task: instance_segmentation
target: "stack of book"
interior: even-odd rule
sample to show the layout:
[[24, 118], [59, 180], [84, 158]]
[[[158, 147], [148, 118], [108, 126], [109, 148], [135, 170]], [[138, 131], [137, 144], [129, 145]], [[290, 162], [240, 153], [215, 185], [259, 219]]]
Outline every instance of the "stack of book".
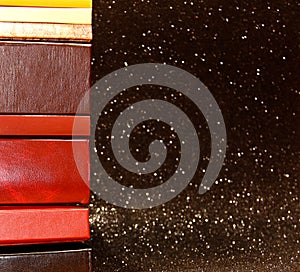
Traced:
[[[91, 24], [91, 0], [0, 0], [0, 167], [0, 245], [3, 246], [0, 257], [0, 270], [5, 267], [4, 261], [10, 263], [4, 271], [19, 271], [11, 262], [17, 258], [10, 258], [3, 250], [12, 245], [41, 244], [72, 242], [79, 242], [89, 239], [88, 203], [90, 194], [89, 183], [89, 170], [90, 166], [89, 153], [89, 103], [88, 98], [77, 107], [90, 87], [90, 68], [92, 31]], [[73, 158], [73, 147], [80, 151], [80, 158]], [[81, 125], [73, 129], [73, 124], [76, 112], [78, 114], [76, 123]], [[70, 256], [82, 253], [80, 249], [75, 249]], [[23, 267], [23, 271], [35, 271], [30, 268]], [[19, 256], [29, 256], [28, 253]], [[51, 254], [51, 247], [47, 252]]]

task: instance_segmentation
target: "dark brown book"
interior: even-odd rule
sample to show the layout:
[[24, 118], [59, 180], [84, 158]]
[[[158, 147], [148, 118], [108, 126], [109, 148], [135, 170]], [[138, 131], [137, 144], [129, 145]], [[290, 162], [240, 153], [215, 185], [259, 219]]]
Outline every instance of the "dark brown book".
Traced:
[[[45, 114], [49, 113], [54, 114], [73, 114], [77, 112], [78, 105], [81, 100], [90, 87], [90, 72], [91, 44], [67, 43], [33, 42], [10, 42], [0, 41], [0, 113], [22, 113]], [[89, 101], [85, 101], [77, 113], [89, 114]]]
[[81, 244], [59, 244], [57, 245], [24, 246], [8, 247], [0, 247], [0, 272], [75, 272], [92, 272], [91, 261], [91, 249]]

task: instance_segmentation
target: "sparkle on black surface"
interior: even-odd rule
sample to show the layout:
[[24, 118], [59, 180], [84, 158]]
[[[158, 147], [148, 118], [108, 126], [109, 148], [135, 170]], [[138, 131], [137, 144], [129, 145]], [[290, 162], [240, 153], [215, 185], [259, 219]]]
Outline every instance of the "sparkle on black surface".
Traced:
[[[113, 71], [128, 65], [149, 62], [167, 63], [184, 69], [196, 76], [209, 88], [222, 110], [227, 130], [228, 143], [227, 154], [222, 171], [210, 191], [203, 195], [196, 194], [208, 160], [207, 146], [210, 142], [209, 133], [200, 131], [201, 161], [197, 174], [184, 192], [171, 201], [159, 207], [146, 210], [128, 210], [110, 205], [92, 195], [91, 218], [94, 271], [299, 271], [299, 157], [300, 152], [299, 131], [299, 118], [300, 98], [298, 73], [299, 65], [297, 38], [299, 33], [297, 11], [299, 7], [296, 1], [277, 0], [273, 1], [142, 1], [96, 1], [94, 5], [93, 32], [93, 82]], [[206, 126], [202, 119], [191, 109], [189, 115], [199, 129], [205, 130]], [[180, 104], [183, 109], [187, 103], [175, 93], [165, 99], [170, 102]], [[110, 122], [112, 115], [107, 113], [106, 122]], [[168, 176], [167, 172], [158, 176]]]

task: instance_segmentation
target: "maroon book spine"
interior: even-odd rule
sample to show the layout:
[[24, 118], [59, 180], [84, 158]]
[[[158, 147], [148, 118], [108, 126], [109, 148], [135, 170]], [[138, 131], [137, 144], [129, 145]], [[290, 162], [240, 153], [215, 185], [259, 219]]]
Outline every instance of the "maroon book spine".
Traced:
[[73, 114], [77, 112], [81, 114], [89, 114], [89, 103], [88, 99], [83, 102], [81, 108], [77, 109], [79, 103], [90, 88], [91, 52], [91, 44], [67, 43], [35, 42], [22, 42], [0, 41], [0, 113], [21, 114]]

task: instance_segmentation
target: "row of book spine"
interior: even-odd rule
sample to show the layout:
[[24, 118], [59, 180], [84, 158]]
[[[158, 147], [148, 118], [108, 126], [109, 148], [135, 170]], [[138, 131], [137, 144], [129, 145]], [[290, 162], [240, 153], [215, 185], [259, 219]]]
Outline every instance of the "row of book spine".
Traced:
[[[72, 271], [91, 272], [90, 259], [90, 249], [81, 245], [72, 247], [72, 243], [80, 243], [90, 238], [88, 205], [90, 194], [90, 161], [89, 157], [90, 113], [88, 97], [84, 95], [89, 91], [91, 73], [90, 69], [92, 28], [92, 0], [0, 0], [0, 163], [0, 271], [66, 271], [64, 267], [73, 267]], [[77, 159], [73, 153], [73, 148], [77, 149]], [[56, 248], [47, 244], [57, 244]], [[77, 127], [73, 127], [76, 118]], [[84, 96], [86, 98], [78, 107]]]

